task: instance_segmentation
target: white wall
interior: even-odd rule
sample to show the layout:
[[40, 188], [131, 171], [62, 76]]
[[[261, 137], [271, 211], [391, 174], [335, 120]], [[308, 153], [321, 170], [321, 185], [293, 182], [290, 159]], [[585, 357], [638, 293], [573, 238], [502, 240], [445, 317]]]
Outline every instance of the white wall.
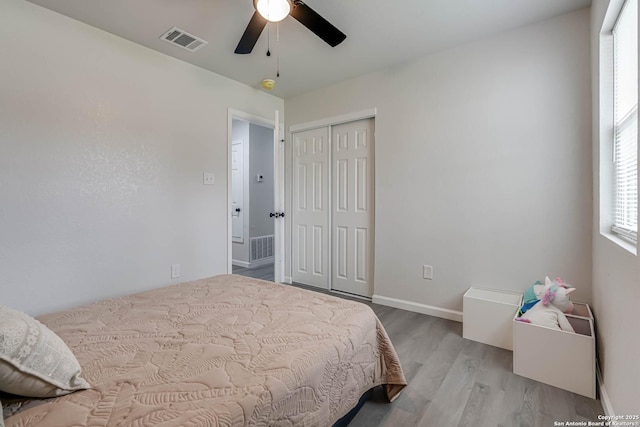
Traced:
[[[375, 293], [378, 297], [395, 298], [420, 308], [462, 311], [462, 294], [472, 285], [521, 291], [544, 275], [559, 276], [579, 287], [574, 300], [591, 302], [591, 155], [589, 45], [589, 9], [585, 9], [442, 52], [380, 72], [373, 73], [285, 100], [287, 126], [376, 107], [376, 194]], [[434, 265], [434, 281], [422, 280], [422, 264]]]
[[[249, 167], [250, 197], [250, 237], [257, 237], [270, 235], [274, 235], [274, 219], [269, 217], [269, 213], [274, 211], [274, 183], [273, 130], [256, 124], [250, 124], [250, 163]], [[258, 182], [256, 178], [257, 174], [262, 174], [264, 178], [263, 182]]]
[[[283, 101], [257, 90], [142, 47], [22, 0], [0, 1], [0, 226], [0, 302], [35, 315], [106, 297], [227, 272], [227, 108], [271, 118], [275, 109], [283, 110]], [[170, 264], [182, 263], [182, 279], [170, 281]], [[202, 171], [215, 172], [215, 186], [202, 185]]]
[[[608, 78], [599, 66], [600, 52], [599, 36], [610, 0], [593, 0], [591, 11], [591, 35], [593, 111], [593, 182], [594, 190], [593, 213], [593, 300], [597, 326], [597, 336], [599, 363], [603, 378], [605, 392], [603, 398], [603, 404], [609, 406], [609, 410], [618, 415], [637, 414], [640, 407], [640, 371], [638, 363], [640, 359], [640, 343], [637, 338], [637, 332], [640, 322], [637, 312], [640, 305], [640, 259], [613, 241], [606, 234], [606, 227], [601, 227], [606, 220], [608, 207], [603, 203], [604, 212], [600, 212], [601, 199], [607, 199], [609, 191], [606, 165], [601, 171], [601, 134], [607, 133], [607, 119], [610, 103], [606, 98], [611, 93], [607, 86], [600, 84], [601, 76], [606, 82]], [[613, 7], [620, 4], [620, 0], [611, 0]], [[608, 156], [604, 147], [603, 157]], [[600, 114], [601, 107], [604, 113]]]

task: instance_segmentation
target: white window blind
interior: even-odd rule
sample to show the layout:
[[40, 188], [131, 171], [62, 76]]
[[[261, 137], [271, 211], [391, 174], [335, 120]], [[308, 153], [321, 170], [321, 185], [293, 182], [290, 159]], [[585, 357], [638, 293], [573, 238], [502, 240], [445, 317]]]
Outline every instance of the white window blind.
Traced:
[[638, 85], [637, 0], [627, 0], [622, 9], [613, 29], [614, 47], [614, 103], [615, 107], [614, 118], [614, 171], [615, 175], [614, 184], [614, 223], [612, 228], [613, 232], [630, 241], [637, 244], [638, 197], [637, 164], [638, 91]]

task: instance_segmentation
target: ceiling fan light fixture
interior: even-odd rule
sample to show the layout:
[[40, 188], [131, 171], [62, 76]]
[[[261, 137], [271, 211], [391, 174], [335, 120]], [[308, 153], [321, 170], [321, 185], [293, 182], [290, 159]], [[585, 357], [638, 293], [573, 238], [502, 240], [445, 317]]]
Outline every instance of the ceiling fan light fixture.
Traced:
[[257, 0], [256, 7], [259, 13], [266, 19], [271, 22], [278, 22], [282, 20], [290, 14], [291, 6], [288, 0]]

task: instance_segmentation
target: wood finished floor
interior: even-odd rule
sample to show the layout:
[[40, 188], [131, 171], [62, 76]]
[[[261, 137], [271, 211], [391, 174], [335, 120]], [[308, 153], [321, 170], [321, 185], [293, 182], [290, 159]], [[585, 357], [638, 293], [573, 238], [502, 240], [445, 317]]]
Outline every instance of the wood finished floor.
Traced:
[[[383, 324], [400, 358], [408, 384], [400, 396], [392, 403], [387, 402], [382, 390], [377, 389], [350, 424], [349, 427], [406, 427], [423, 426], [446, 427], [452, 426], [497, 427], [554, 427], [554, 421], [597, 421], [597, 416], [604, 413], [600, 401], [591, 399], [512, 374], [512, 352], [462, 338], [462, 323], [374, 304], [368, 302]], [[234, 273], [273, 280], [273, 270], [266, 267], [250, 270], [234, 267]], [[297, 285], [308, 289], [317, 290], [312, 287]]]
[[232, 273], [235, 274], [251, 277], [270, 281], [274, 281], [275, 276], [274, 273], [274, 264], [269, 264], [252, 269], [236, 266], [232, 266]]

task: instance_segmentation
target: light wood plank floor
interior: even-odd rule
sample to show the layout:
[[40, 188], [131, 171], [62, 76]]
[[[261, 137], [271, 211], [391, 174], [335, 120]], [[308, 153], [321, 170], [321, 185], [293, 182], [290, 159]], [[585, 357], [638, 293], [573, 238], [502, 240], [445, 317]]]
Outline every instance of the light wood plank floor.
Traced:
[[597, 416], [604, 413], [600, 401], [591, 399], [512, 374], [512, 352], [495, 347], [463, 339], [461, 323], [383, 306], [371, 304], [387, 331], [398, 353], [409, 384], [397, 400], [389, 404], [380, 392], [367, 402], [351, 423], [351, 427], [378, 426], [401, 427], [408, 426], [549, 427], [554, 425], [554, 421], [597, 421]]
[[[446, 427], [452, 426], [497, 427], [552, 427], [555, 421], [597, 421], [597, 416], [604, 413], [601, 402], [512, 374], [512, 352], [491, 346], [463, 339], [461, 323], [375, 304], [368, 303], [382, 322], [398, 353], [409, 385], [393, 403], [388, 403], [381, 389], [376, 389], [372, 397], [350, 423], [350, 427], [406, 427], [423, 426]], [[327, 293], [312, 287], [296, 284], [301, 287]]]

